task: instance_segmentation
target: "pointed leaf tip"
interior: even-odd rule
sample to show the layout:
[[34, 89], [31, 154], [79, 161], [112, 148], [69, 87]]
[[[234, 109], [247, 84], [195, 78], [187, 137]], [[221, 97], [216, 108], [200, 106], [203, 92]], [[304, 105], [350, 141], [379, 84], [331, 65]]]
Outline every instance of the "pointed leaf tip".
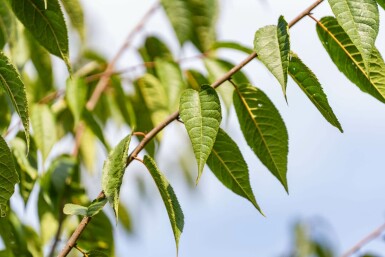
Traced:
[[198, 183], [207, 159], [210, 154], [216, 138], [221, 120], [222, 120], [221, 109], [219, 98], [215, 90], [211, 87], [207, 85], [203, 85], [200, 91], [198, 91], [191, 89], [187, 89], [183, 91], [180, 101], [180, 116], [184, 123], [191, 141], [198, 166], [198, 172], [197, 183]]

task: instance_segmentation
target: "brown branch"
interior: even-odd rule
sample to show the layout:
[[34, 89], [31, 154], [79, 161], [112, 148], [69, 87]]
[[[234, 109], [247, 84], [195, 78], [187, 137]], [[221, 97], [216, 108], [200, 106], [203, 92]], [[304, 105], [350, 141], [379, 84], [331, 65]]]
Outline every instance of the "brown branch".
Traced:
[[[138, 145], [128, 157], [127, 160], [126, 167], [128, 166], [152, 139], [170, 123], [175, 120], [179, 117], [179, 111], [176, 111], [168, 117], [161, 123], [155, 127], [142, 139]], [[90, 221], [92, 217], [84, 217], [79, 225], [68, 241], [65, 247], [58, 257], [65, 257], [75, 245], [82, 232]], [[243, 68], [247, 64], [257, 57], [257, 54], [254, 52], [245, 59], [240, 63], [234, 67], [211, 85], [214, 88], [216, 88], [229, 79], [237, 72]], [[318, 0], [306, 9], [299, 15], [289, 23], [289, 27], [293, 26], [320, 4], [324, 0]], [[106, 197], [103, 191], [98, 195], [97, 199], [101, 199]]]
[[369, 243], [381, 235], [385, 230], [385, 223], [384, 223], [373, 231], [360, 241], [344, 254], [340, 257], [348, 257], [352, 255], [361, 249], [361, 248]]

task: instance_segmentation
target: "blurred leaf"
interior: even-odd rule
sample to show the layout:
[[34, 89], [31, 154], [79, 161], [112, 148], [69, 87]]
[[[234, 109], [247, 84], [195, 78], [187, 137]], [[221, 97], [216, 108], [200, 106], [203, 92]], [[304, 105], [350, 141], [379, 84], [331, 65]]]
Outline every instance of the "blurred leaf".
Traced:
[[187, 81], [190, 87], [191, 88], [195, 90], [199, 91], [202, 85], [206, 85], [210, 84], [208, 79], [202, 74], [199, 71], [195, 70], [186, 70], [185, 73], [185, 75], [187, 79]]
[[[224, 60], [218, 59], [207, 58], [203, 61], [209, 74], [209, 79], [212, 84], [214, 82], [223, 76], [232, 69], [235, 65], [231, 63]], [[233, 97], [234, 87], [230, 82], [226, 81], [221, 86], [216, 89], [222, 98], [227, 109], [227, 113], [229, 113], [229, 110], [233, 103]], [[240, 71], [231, 76], [232, 81], [236, 84], [249, 83], [249, 81], [245, 75]]]
[[12, 148], [12, 152], [15, 160], [15, 167], [18, 172], [20, 180], [19, 189], [20, 189], [20, 193], [24, 201], [25, 207], [27, 203], [36, 181], [38, 176], [37, 165], [37, 150], [35, 145], [32, 140], [30, 146], [30, 151], [27, 158], [27, 147], [25, 142], [21, 138], [17, 137], [12, 140], [10, 144]]
[[163, 59], [172, 61], [173, 60], [173, 56], [170, 50], [166, 44], [160, 39], [154, 36], [150, 36], [145, 39], [144, 45], [140, 48], [138, 50], [144, 62], [150, 64], [147, 66], [146, 64], [147, 72], [155, 76], [155, 72], [154, 65], [152, 65], [156, 58], [161, 58]]
[[86, 253], [88, 254], [85, 256], [90, 257], [108, 257], [110, 256], [105, 253], [101, 251], [96, 250], [92, 250]]
[[103, 198], [105, 199], [95, 199], [94, 202], [93, 200], [89, 206], [88, 206], [86, 215], [92, 217], [99, 213], [103, 208], [107, 202], [107, 199]]
[[68, 51], [68, 39], [67, 30], [63, 15], [58, 0], [49, 0], [47, 4], [47, 8], [45, 8], [44, 3], [40, 0], [26, 0], [22, 1], [18, 0], [10, 0], [12, 8], [16, 16], [31, 33], [41, 45], [45, 47], [50, 53], [63, 59], [70, 71], [70, 67]]
[[180, 102], [180, 116], [184, 123], [191, 141], [198, 166], [198, 171], [197, 184], [203, 171], [206, 161], [210, 154], [215, 141], [222, 118], [221, 113], [221, 108], [219, 99], [215, 89], [207, 85], [203, 85], [200, 91], [198, 91], [191, 89], [187, 89], [183, 91]]
[[363, 91], [371, 95], [380, 101], [385, 103], [385, 64], [380, 54], [377, 49], [374, 49], [370, 60], [370, 73], [367, 73], [361, 55], [358, 50], [353, 44], [349, 37], [338, 24], [336, 19], [333, 17], [323, 17], [317, 25], [317, 33], [324, 47], [335, 64], [342, 73], [351, 81], [355, 84]]
[[[65, 101], [62, 98], [62, 101], [57, 102], [58, 105], [62, 105], [58, 111], [55, 111], [56, 117], [56, 130], [57, 138], [59, 139], [63, 137], [68, 133], [72, 133], [75, 125], [74, 124], [74, 118]], [[55, 105], [51, 106], [54, 108]]]
[[377, 2], [385, 11], [385, 0], [377, 0]]
[[189, 9], [191, 13], [192, 29], [192, 35], [191, 39], [192, 43], [196, 46], [199, 51], [204, 52], [208, 51], [216, 41], [216, 26], [219, 10], [219, 5], [217, 0], [186, 0]]
[[71, 24], [78, 32], [81, 40], [84, 41], [85, 39], [85, 31], [84, 16], [83, 9], [79, 0], [61, 0], [62, 5], [63, 5], [66, 12], [67, 13], [70, 20]]
[[2, 87], [8, 96], [21, 119], [23, 124], [27, 142], [27, 146], [29, 146], [29, 122], [28, 105], [26, 96], [25, 87], [16, 69], [10, 62], [8, 58], [0, 51], [0, 83]]
[[168, 61], [166, 60], [157, 58], [155, 61], [155, 65], [156, 73], [166, 92], [167, 93], [169, 106], [168, 107], [169, 111], [174, 111], [178, 109], [181, 93], [186, 87], [185, 83], [182, 76], [181, 69], [177, 63]]
[[119, 205], [119, 220], [123, 227], [127, 232], [132, 233], [133, 231], [133, 226], [132, 217], [128, 209], [121, 203]]
[[284, 20], [283, 16], [280, 16], [277, 26], [272, 25], [264, 27], [258, 30], [255, 34], [254, 45], [254, 49], [257, 54], [259, 59], [270, 71], [277, 79], [281, 85], [285, 97], [286, 99], [287, 73], [288, 73], [289, 61], [290, 44], [289, 35], [289, 30], [287, 22]]
[[224, 48], [229, 49], [237, 50], [243, 52], [247, 54], [251, 54], [254, 52], [253, 49], [250, 48], [239, 43], [228, 41], [216, 41], [212, 47], [213, 50], [218, 49]]
[[184, 224], [184, 216], [179, 203], [173, 189], [169, 183], [166, 178], [158, 168], [155, 162], [152, 158], [145, 154], [143, 161], [144, 165], [146, 166], [154, 180], [155, 183], [159, 191], [166, 208], [170, 221], [173, 231], [175, 239], [177, 251], [178, 253], [178, 249], [180, 236], [183, 230]]
[[102, 174], [102, 188], [107, 198], [114, 210], [116, 219], [118, 219], [119, 195], [120, 188], [122, 183], [123, 177], [125, 171], [127, 160], [128, 155], [129, 145], [131, 141], [132, 133], [120, 141], [118, 145], [110, 152], [108, 158], [104, 163]]
[[14, 164], [12, 155], [10, 150], [7, 144], [4, 139], [0, 135], [0, 193], [1, 197], [0, 198], [0, 218], [5, 217], [6, 213], [6, 206], [14, 191], [15, 184], [19, 183], [19, 178]]
[[111, 84], [113, 88], [114, 92], [113, 97], [114, 95], [114, 100], [123, 118], [127, 125], [131, 127], [135, 127], [135, 121], [136, 123], [134, 110], [131, 102], [127, 98], [125, 93], [122, 87], [121, 78], [117, 77], [118, 76], [115, 76], [111, 77]]
[[81, 78], [73, 76], [67, 80], [66, 89], [66, 95], [65, 95], [69, 108], [73, 114], [75, 119], [75, 125], [78, 123], [81, 117], [87, 101], [87, 94], [88, 88], [83, 78]]
[[7, 1], [5, 0], [0, 0], [0, 35], [1, 33], [0, 40], [0, 48], [1, 50], [8, 41], [9, 41], [12, 36], [13, 31], [15, 28], [15, 19], [13, 15], [12, 11], [8, 5]]
[[247, 165], [236, 143], [220, 128], [217, 135], [211, 154], [207, 160], [207, 164], [216, 177], [228, 188], [236, 194], [249, 200], [261, 214], [263, 214], [255, 199], [254, 195], [252, 191], [249, 179], [249, 173]]
[[291, 57], [289, 67], [289, 73], [292, 78], [306, 95], [315, 106], [325, 118], [329, 123], [336, 127], [342, 132], [343, 132], [342, 128], [338, 120], [328, 102], [326, 94], [324, 93], [320, 83], [315, 75], [302, 61], [298, 56], [291, 52]]
[[85, 128], [85, 129], [81, 138], [80, 145], [80, 152], [81, 160], [84, 164], [89, 174], [93, 174], [94, 172], [97, 160], [96, 155], [97, 149], [96, 138], [95, 136], [89, 128]]
[[184, 0], [161, 0], [161, 3], [165, 11], [179, 41], [181, 45], [190, 39], [192, 32], [193, 28], [192, 24], [191, 13], [189, 9], [188, 1]]
[[70, 203], [65, 205], [63, 210], [64, 214], [69, 215], [78, 215], [92, 217], [99, 213], [103, 208], [107, 201], [107, 199], [96, 199], [87, 207], [86, 207], [76, 204], [72, 204]]
[[328, 0], [330, 6], [339, 24], [347, 34], [350, 39], [359, 52], [361, 54], [366, 71], [370, 71], [370, 61], [372, 54], [372, 52], [375, 48], [375, 43], [379, 29], [379, 14], [376, 0]]
[[57, 140], [55, 125], [55, 120], [50, 108], [46, 105], [39, 104], [35, 104], [32, 108], [31, 117], [31, 122], [34, 134], [34, 137], [37, 148], [41, 151], [44, 162], [45, 161]]
[[2, 134], [7, 131], [8, 126], [9, 127], [11, 120], [11, 111], [7, 100], [6, 95], [0, 87], [0, 106], [2, 107], [2, 111], [0, 113], [0, 134]]
[[84, 108], [82, 117], [85, 122], [87, 126], [100, 141], [105, 147], [107, 151], [110, 151], [110, 146], [106, 140], [104, 136], [104, 134], [100, 124], [96, 121], [95, 117], [93, 116], [91, 112]]
[[287, 178], [286, 180], [287, 167], [288, 145], [288, 136], [285, 124], [275, 106], [261, 90], [250, 85], [242, 84], [234, 92], [234, 105], [243, 134], [246, 141], [251, 148], [261, 161], [282, 184], [288, 192]]

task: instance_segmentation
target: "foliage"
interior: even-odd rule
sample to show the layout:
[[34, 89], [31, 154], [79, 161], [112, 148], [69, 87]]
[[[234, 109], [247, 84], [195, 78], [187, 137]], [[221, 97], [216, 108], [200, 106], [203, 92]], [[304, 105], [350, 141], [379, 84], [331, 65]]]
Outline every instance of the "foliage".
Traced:
[[[184, 67], [161, 38], [149, 34], [137, 51], [143, 60], [143, 71], [129, 82], [130, 90], [126, 89], [127, 82], [115, 68], [117, 60], [130, 44], [131, 35], [110, 63], [97, 53], [87, 48], [86, 30], [82, 6], [78, 0], [0, 0], [0, 187], [1, 237], [6, 248], [0, 255], [41, 257], [44, 249], [50, 248], [50, 257], [59, 252], [57, 245], [61, 238], [75, 240], [67, 245], [59, 256], [66, 256], [74, 246], [85, 256], [114, 256], [113, 225], [103, 210], [106, 201], [110, 203], [115, 213], [116, 223], [132, 233], [131, 213], [119, 196], [126, 168], [135, 160], [143, 162], [158, 188], [170, 220], [177, 248], [184, 224], [184, 216], [174, 190], [156, 163], [157, 151], [163, 143], [162, 130], [175, 119], [183, 123], [191, 144], [197, 162], [196, 177], [198, 182], [206, 164], [222, 184], [236, 194], [248, 200], [262, 214], [251, 187], [249, 169], [236, 142], [222, 128], [222, 104], [227, 114], [234, 108], [239, 122], [239, 128], [251, 150], [288, 192], [287, 172], [289, 145], [288, 131], [279, 111], [266, 93], [252, 84], [247, 76], [240, 71], [245, 64], [257, 58], [278, 81], [287, 102], [286, 89], [289, 76], [295, 82], [328, 122], [342, 132], [342, 128], [315, 73], [290, 49], [289, 27], [308, 15], [315, 20], [319, 38], [336, 67], [350, 80], [362, 90], [380, 101], [385, 103], [385, 63], [375, 45], [379, 30], [379, 7], [385, 7], [384, 1], [366, 0], [328, 0], [334, 17], [330, 16], [317, 20], [310, 13], [317, 3], [289, 24], [281, 15], [276, 25], [268, 25], [258, 29], [254, 35], [253, 50], [235, 42], [218, 42], [216, 34], [216, 24], [219, 12], [219, 0], [161, 0], [138, 25], [137, 30], [144, 26], [146, 19], [158, 8], [163, 8], [181, 48], [191, 42], [202, 61], [203, 72]], [[14, 193], [16, 183], [25, 205], [29, 204], [31, 192], [36, 192], [40, 233], [25, 224], [10, 206], [10, 198]], [[333, 252], [309, 238], [299, 226], [296, 230], [297, 250], [290, 256], [333, 256]], [[102, 190], [98, 197], [91, 201], [86, 193], [87, 188], [84, 178], [96, 170], [101, 176], [101, 185], [91, 185]], [[244, 62], [236, 65], [218, 56], [218, 50], [223, 48], [248, 54]], [[116, 127], [125, 127], [130, 133], [119, 142], [109, 142], [106, 128], [112, 124]], [[68, 33], [76, 32], [82, 45], [77, 56], [70, 59]], [[54, 55], [63, 60], [68, 72], [66, 79], [53, 74], [52, 59]], [[99, 143], [108, 154], [102, 169], [99, 165], [99, 154], [95, 149]], [[12, 116], [18, 117], [25, 133], [19, 133], [20, 126], [11, 126]], [[65, 89], [55, 86], [56, 78], [66, 82]], [[66, 137], [72, 143], [62, 143]], [[63, 154], [57, 148], [66, 148]], [[142, 152], [147, 153], [141, 161]], [[78, 216], [84, 220], [79, 224]]]

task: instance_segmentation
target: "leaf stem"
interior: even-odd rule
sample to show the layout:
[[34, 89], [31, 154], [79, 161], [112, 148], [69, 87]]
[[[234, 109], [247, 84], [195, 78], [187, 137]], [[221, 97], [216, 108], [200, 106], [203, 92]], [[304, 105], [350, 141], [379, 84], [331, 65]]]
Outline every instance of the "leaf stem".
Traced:
[[[170, 123], [175, 120], [179, 117], [179, 111], [176, 111], [168, 117], [162, 122], [148, 133], [128, 157], [127, 160], [126, 167], [130, 164], [145, 146], [161, 131]], [[73, 248], [81, 234], [91, 219], [91, 217], [84, 217], [68, 241], [65, 247], [62, 251], [57, 257], [63, 257], [67, 256], [71, 249]], [[241, 62], [225, 74], [211, 85], [214, 88], [216, 88], [229, 79], [234, 74], [243, 68], [247, 64], [257, 57], [257, 53], [253, 52]], [[308, 15], [311, 11], [325, 0], [316, 0], [312, 5], [307, 8], [289, 23], [289, 27], [292, 27], [304, 17]], [[106, 198], [103, 191], [98, 195], [97, 199]], [[151, 9], [158, 8], [159, 3]], [[107, 84], [108, 82], [108, 75], [101, 78], [107, 78]], [[154, 11], [150, 10], [150, 14]], [[94, 105], [91, 106], [94, 107]]]

